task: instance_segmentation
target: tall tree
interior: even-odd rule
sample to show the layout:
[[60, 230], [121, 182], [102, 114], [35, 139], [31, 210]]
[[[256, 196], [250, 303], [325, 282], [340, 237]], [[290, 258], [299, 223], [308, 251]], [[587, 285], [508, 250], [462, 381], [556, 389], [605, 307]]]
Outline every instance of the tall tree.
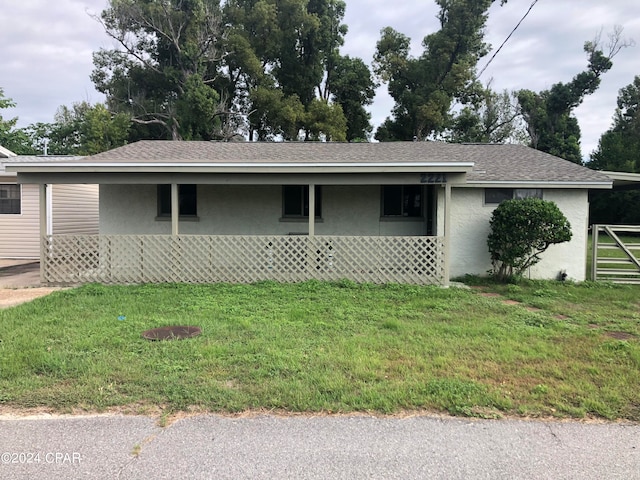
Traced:
[[87, 102], [78, 102], [71, 107], [63, 106], [59, 107], [54, 117], [54, 123], [38, 123], [27, 128], [34, 150], [40, 153], [44, 153], [44, 145], [46, 141], [48, 153], [58, 155], [90, 155], [102, 152], [123, 145], [127, 142], [131, 123], [129, 116], [123, 113], [115, 114], [110, 113], [103, 104], [92, 105]]
[[327, 90], [332, 96], [336, 104], [341, 106], [345, 117], [347, 130], [346, 135], [346, 141], [360, 141], [368, 139], [372, 130], [372, 126], [370, 122], [371, 116], [364, 107], [371, 104], [375, 95], [376, 84], [367, 65], [360, 58], [352, 58], [348, 56], [337, 56], [332, 70], [328, 72], [327, 85]]
[[[636, 76], [633, 82], [619, 91], [612, 127], [601, 136], [598, 147], [591, 155], [591, 161], [585, 164], [592, 169], [640, 173], [640, 76]], [[594, 223], [615, 224], [640, 224], [640, 191], [635, 190], [613, 192], [607, 191], [594, 193], [590, 205], [590, 221]]]
[[609, 170], [636, 173], [640, 173], [640, 76], [636, 76], [633, 82], [619, 91], [612, 127], [601, 136], [597, 149], [592, 153], [590, 162], [586, 166], [599, 170]]
[[604, 54], [599, 38], [585, 43], [584, 49], [588, 57], [588, 68], [574, 77], [571, 82], [554, 84], [550, 89], [538, 93], [528, 90], [522, 90], [518, 92], [518, 99], [523, 117], [527, 125], [532, 147], [582, 165], [582, 157], [580, 149], [580, 141], [581, 133], [577, 120], [573, 114], [574, 109], [581, 104], [586, 96], [595, 92], [600, 84], [600, 77], [612, 67], [612, 59], [627, 43], [621, 39], [622, 30], [618, 27], [610, 37], [610, 42], [608, 46], [608, 54]]
[[382, 81], [387, 82], [389, 94], [394, 98], [393, 118], [387, 118], [374, 137], [381, 141], [418, 139], [422, 140], [435, 133], [441, 132], [447, 125], [451, 106], [455, 99], [462, 99], [469, 90], [478, 86], [475, 80], [475, 68], [479, 59], [487, 53], [487, 46], [483, 40], [483, 32], [487, 17], [487, 12], [494, 0], [435, 0], [440, 7], [439, 16], [440, 30], [425, 37], [422, 43], [425, 52], [417, 59], [409, 55], [410, 39], [390, 27], [383, 29], [374, 54], [374, 71]]
[[[229, 0], [224, 6], [225, 20], [230, 27], [228, 55], [224, 59], [228, 68], [230, 92], [248, 115], [250, 140], [255, 135], [262, 141], [279, 135], [288, 140], [297, 140], [301, 131], [303, 138], [309, 140], [321, 138], [340, 140], [358, 136], [367, 131], [367, 125], [362, 125], [362, 113], [350, 104], [354, 97], [364, 98], [363, 105], [372, 100], [373, 94], [371, 75], [363, 61], [340, 56], [339, 50], [348, 28], [342, 23], [346, 4], [341, 0]], [[348, 87], [341, 79], [345, 74], [345, 63], [350, 66], [351, 83]]]
[[490, 84], [471, 97], [470, 103], [454, 116], [450, 129], [446, 136], [448, 141], [456, 143], [526, 143], [528, 138], [522, 122], [515, 94], [504, 91], [500, 93], [493, 91]]
[[221, 50], [223, 32], [218, 0], [111, 0], [99, 19], [109, 36], [118, 42], [120, 48], [95, 52], [92, 77], [97, 89], [107, 96], [107, 105], [111, 111], [128, 113], [137, 125], [160, 127], [164, 138], [177, 139], [213, 139], [221, 118], [229, 113], [214, 85], [220, 72]]
[[1, 112], [2, 110], [15, 107], [16, 103], [10, 98], [5, 97], [3, 89], [0, 87], [0, 145], [17, 154], [34, 154], [29, 137], [23, 129], [16, 128], [18, 118], [4, 119]]

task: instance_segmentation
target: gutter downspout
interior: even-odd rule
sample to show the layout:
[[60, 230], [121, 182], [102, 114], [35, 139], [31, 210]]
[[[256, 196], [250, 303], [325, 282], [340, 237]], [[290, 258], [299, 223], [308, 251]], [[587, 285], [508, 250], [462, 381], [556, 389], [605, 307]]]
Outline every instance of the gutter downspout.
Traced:
[[46, 212], [47, 222], [46, 235], [52, 236], [53, 234], [53, 186], [54, 185], [50, 184], [45, 185], [46, 189]]
[[49, 226], [48, 228], [47, 197], [47, 184], [39, 184], [39, 226], [40, 248], [40, 282], [44, 284], [45, 282], [45, 267], [48, 256], [46, 235], [47, 237]]

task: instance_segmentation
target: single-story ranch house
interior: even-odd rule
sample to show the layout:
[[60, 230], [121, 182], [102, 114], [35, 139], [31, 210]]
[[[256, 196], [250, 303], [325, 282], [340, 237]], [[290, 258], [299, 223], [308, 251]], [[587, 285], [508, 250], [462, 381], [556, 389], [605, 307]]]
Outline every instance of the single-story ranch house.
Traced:
[[[47, 162], [80, 160], [82, 157], [28, 156], [17, 155], [0, 145], [0, 259], [39, 259], [41, 245], [40, 224], [39, 187], [33, 184], [17, 184], [17, 173], [5, 171], [7, 165], [20, 162]], [[49, 187], [45, 201], [46, 207], [42, 215], [46, 217], [47, 235], [80, 234], [98, 234], [98, 208], [98, 185], [72, 184], [60, 184]]]
[[290, 143], [142, 141], [82, 159], [56, 162], [36, 161], [11, 165], [21, 184], [40, 184], [42, 212], [47, 184], [100, 184], [100, 235], [48, 235], [45, 224], [41, 230], [43, 244], [42, 281], [59, 283], [91, 281], [121, 283], [156, 282], [250, 282], [268, 279], [287, 282], [309, 279], [350, 279], [357, 281], [449, 284], [450, 279], [467, 274], [485, 274], [492, 267], [486, 242], [492, 210], [504, 199], [536, 196], [555, 202], [571, 223], [574, 238], [568, 243], [552, 246], [529, 272], [530, 278], [555, 278], [562, 269], [574, 280], [585, 280], [588, 219], [588, 190], [612, 188], [612, 181], [601, 173], [521, 145], [453, 144], [434, 142], [362, 143]]

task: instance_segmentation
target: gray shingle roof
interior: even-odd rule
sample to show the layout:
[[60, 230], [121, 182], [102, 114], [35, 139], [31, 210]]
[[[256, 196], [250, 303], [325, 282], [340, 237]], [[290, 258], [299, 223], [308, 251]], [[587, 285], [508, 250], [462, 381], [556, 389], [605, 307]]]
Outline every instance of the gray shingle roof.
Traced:
[[85, 158], [81, 156], [57, 155], [18, 155], [14, 156], [11, 156], [7, 158], [0, 158], [0, 173], [10, 176], [15, 176], [16, 172], [6, 172], [5, 167], [10, 164], [31, 163], [49, 162], [72, 161], [76, 161]]
[[429, 161], [453, 163], [464, 161], [449, 145], [441, 142], [352, 143], [330, 142], [219, 142], [179, 141], [141, 141], [90, 157], [90, 161], [101, 162], [178, 162], [201, 163], [329, 163], [337, 162], [352, 163], [366, 163]]
[[450, 164], [473, 162], [473, 169], [467, 176], [467, 182], [560, 182], [595, 183], [610, 182], [609, 178], [604, 174], [522, 145], [474, 144], [454, 144], [439, 142], [342, 143], [296, 142], [234, 142], [226, 143], [195, 141], [140, 141], [99, 154], [78, 159], [65, 158], [65, 163], [75, 163], [102, 165], [135, 164], [179, 164], [183, 163], [208, 165], [241, 163], [280, 164], [367, 163], [402, 163], [421, 162]]

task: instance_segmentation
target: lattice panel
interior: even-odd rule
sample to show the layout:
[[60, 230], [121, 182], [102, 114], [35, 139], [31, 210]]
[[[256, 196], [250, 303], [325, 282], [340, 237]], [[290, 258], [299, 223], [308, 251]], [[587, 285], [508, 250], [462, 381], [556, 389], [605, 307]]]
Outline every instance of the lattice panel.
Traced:
[[46, 283], [159, 283], [163, 282], [202, 283], [222, 282], [249, 283], [264, 280], [273, 280], [281, 282], [297, 282], [311, 279], [328, 280], [349, 279], [358, 282], [388, 283], [439, 284], [444, 283], [444, 246], [442, 237], [389, 237], [303, 236], [198, 236], [194, 235], [168, 236], [45, 236], [44, 243], [46, 255], [43, 262]]

